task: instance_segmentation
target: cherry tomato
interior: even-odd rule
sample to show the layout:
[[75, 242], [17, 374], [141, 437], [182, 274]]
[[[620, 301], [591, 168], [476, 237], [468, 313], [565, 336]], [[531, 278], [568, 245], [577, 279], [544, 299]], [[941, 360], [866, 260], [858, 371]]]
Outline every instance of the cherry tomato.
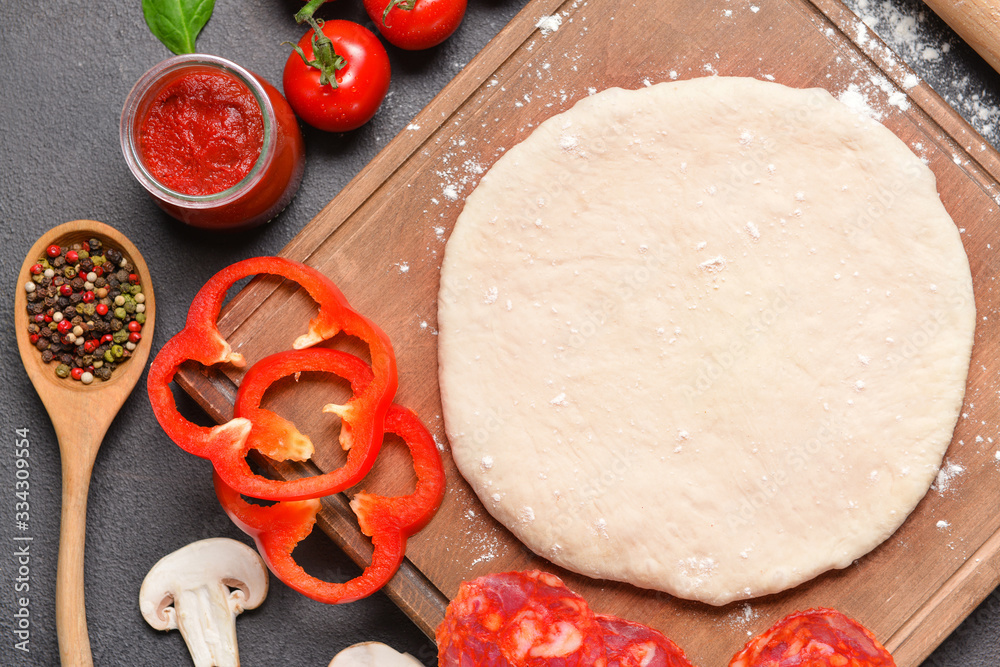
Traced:
[[283, 76], [285, 97], [302, 120], [321, 130], [340, 132], [356, 129], [368, 121], [377, 111], [389, 88], [390, 66], [387, 53], [378, 38], [363, 26], [344, 20], [332, 20], [323, 23], [315, 22], [332, 45], [335, 62], [328, 69], [337, 86], [323, 82], [321, 69], [304, 61], [320, 64], [314, 51], [323, 49], [319, 40], [314, 44], [315, 28], [306, 33], [299, 41], [298, 46], [302, 53], [293, 52], [286, 63]]
[[442, 42], [455, 32], [464, 17], [468, 0], [362, 0], [366, 11], [381, 33], [389, 42], [400, 48], [408, 50], [418, 50], [430, 48]]

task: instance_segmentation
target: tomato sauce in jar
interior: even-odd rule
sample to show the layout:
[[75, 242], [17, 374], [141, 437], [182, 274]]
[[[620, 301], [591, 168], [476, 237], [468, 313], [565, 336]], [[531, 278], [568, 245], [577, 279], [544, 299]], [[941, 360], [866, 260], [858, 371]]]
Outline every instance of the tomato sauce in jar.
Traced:
[[196, 227], [215, 229], [235, 229], [251, 227], [267, 222], [283, 210], [298, 189], [304, 167], [304, 148], [296, 117], [280, 93], [263, 79], [229, 61], [211, 55], [193, 54], [169, 58], [146, 73], [129, 94], [122, 114], [121, 139], [123, 152], [132, 172], [160, 207], [177, 219]]

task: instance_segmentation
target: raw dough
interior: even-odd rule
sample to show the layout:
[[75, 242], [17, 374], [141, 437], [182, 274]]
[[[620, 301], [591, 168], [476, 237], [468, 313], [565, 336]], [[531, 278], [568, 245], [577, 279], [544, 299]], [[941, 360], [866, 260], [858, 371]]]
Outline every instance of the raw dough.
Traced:
[[455, 461], [488, 510], [535, 552], [579, 574], [618, 580], [717, 605], [787, 589], [832, 568], [844, 568], [892, 534], [927, 491], [943, 459], [962, 403], [976, 320], [970, 272], [958, 231], [939, 200], [932, 172], [888, 129], [840, 104], [822, 89], [800, 90], [754, 80], [712, 77], [630, 91], [609, 89], [548, 120], [497, 161], [468, 199], [447, 246], [439, 298], [440, 376], [446, 428]]

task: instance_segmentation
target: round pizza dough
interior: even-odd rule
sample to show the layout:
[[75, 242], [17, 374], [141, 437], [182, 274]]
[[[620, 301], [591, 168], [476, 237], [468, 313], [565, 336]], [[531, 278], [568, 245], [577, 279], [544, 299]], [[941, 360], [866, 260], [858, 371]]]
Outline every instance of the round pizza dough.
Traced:
[[962, 403], [976, 320], [971, 275], [958, 230], [939, 200], [932, 172], [890, 131], [817, 89], [800, 90], [754, 80], [715, 77], [627, 90], [609, 89], [548, 120], [496, 162], [469, 197], [447, 246], [439, 298], [440, 376], [445, 422], [455, 462], [488, 510], [532, 550], [563, 567], [590, 576], [627, 582], [716, 605], [788, 589], [831, 568], [843, 568], [890, 536], [927, 492], [943, 459]]

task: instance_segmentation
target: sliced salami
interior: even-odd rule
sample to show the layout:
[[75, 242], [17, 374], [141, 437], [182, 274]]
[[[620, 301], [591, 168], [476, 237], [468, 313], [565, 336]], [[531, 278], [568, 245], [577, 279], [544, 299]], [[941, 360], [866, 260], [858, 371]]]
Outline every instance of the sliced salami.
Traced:
[[557, 576], [537, 571], [488, 575], [462, 584], [457, 595], [448, 606], [445, 620], [436, 632], [441, 667], [692, 667], [678, 647], [659, 632], [640, 624], [609, 616], [595, 616], [583, 598], [569, 590]]
[[461, 667], [549, 666], [553, 667], [604, 666], [602, 633], [593, 613], [583, 598], [569, 590], [558, 577], [538, 571], [491, 574], [462, 584], [457, 595], [449, 605], [445, 620], [436, 633], [440, 666]]
[[731, 661], [729, 667], [896, 667], [891, 655], [866, 628], [836, 610], [819, 608], [794, 613], [784, 618], [767, 631], [750, 641]]
[[673, 642], [661, 633], [645, 625], [606, 615], [597, 615], [597, 621], [603, 631], [603, 635], [607, 667], [692, 667], [681, 649]]

